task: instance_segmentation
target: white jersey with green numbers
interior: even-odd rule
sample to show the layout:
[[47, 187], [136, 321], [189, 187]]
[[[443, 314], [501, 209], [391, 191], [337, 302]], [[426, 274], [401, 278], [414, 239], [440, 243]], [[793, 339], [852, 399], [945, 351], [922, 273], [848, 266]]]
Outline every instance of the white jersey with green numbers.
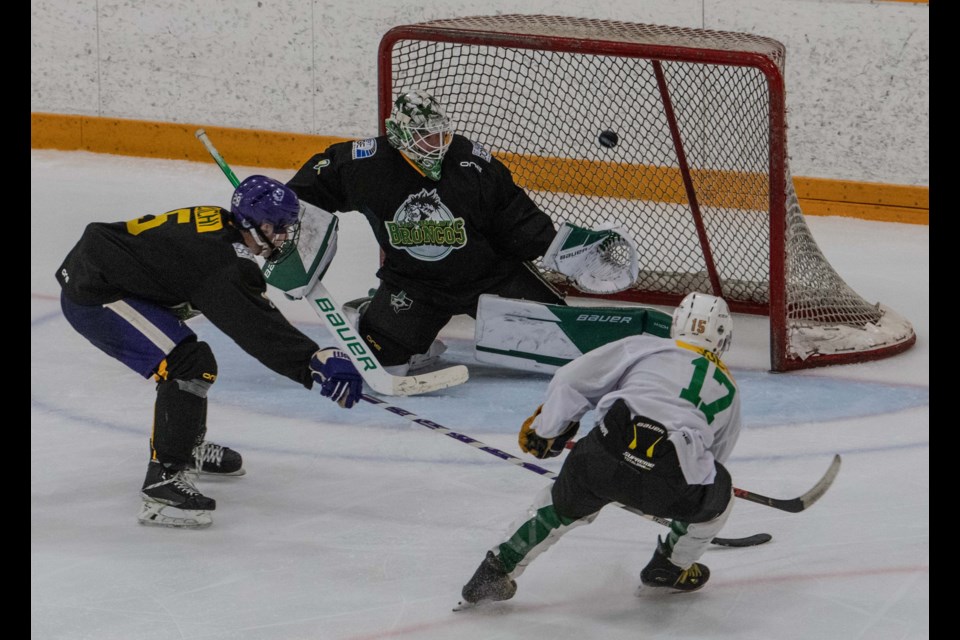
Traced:
[[593, 408], [600, 420], [617, 399], [623, 399], [634, 416], [644, 416], [664, 425], [676, 449], [684, 476], [689, 484], [711, 484], [715, 475], [714, 459], [724, 464], [736, 444], [741, 424], [740, 399], [738, 389], [731, 373], [718, 358], [706, 350], [675, 340], [648, 335], [635, 335], [595, 348], [558, 369], [548, 388], [543, 407], [532, 426], [540, 437], [551, 438], [563, 431], [568, 422], [578, 420]]

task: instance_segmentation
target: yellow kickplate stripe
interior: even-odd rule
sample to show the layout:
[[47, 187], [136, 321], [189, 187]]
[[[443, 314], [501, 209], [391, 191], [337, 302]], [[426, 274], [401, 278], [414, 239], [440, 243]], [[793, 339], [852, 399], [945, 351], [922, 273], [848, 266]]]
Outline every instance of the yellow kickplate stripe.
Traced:
[[[231, 165], [286, 169], [298, 169], [305, 161], [331, 144], [350, 138], [186, 124], [32, 112], [31, 117], [31, 147], [205, 162], [210, 160], [207, 150], [195, 139], [195, 131], [202, 127], [208, 132], [220, 152]], [[514, 172], [517, 183], [530, 190], [549, 190], [583, 195], [685, 202], [686, 197], [679, 171], [675, 168], [606, 163], [594, 161], [501, 154], [500, 158]], [[929, 224], [929, 187], [853, 182], [815, 178], [794, 177], [794, 183], [803, 214], [843, 216], [880, 221]], [[725, 171], [696, 170], [693, 177], [702, 199], [701, 204], [733, 208], [763, 208], [756, 195], [764, 178], [758, 175]]]
[[232, 165], [297, 169], [309, 158], [335, 142], [344, 141], [348, 138], [241, 129], [192, 124], [187, 124], [39, 113], [31, 113], [31, 147], [65, 150], [77, 150], [122, 155], [207, 162], [211, 159], [205, 147], [196, 140], [195, 131], [202, 127], [214, 141], [219, 153]]

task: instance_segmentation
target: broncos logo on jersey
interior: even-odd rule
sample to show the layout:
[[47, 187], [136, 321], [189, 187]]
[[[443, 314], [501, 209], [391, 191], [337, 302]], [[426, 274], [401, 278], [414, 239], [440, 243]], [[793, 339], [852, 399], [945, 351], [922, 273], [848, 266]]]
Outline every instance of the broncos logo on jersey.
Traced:
[[454, 216], [441, 200], [435, 189], [431, 190], [424, 189], [406, 199], [397, 210], [392, 221], [385, 221], [391, 246], [397, 249], [407, 251], [409, 255], [423, 261], [435, 261], [443, 259], [453, 251], [467, 245], [467, 235], [463, 219]]

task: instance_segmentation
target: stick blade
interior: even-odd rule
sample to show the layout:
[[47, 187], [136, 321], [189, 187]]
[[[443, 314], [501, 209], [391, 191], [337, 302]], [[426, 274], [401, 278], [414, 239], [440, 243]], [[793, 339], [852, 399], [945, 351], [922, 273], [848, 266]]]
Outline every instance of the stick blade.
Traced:
[[840, 469], [841, 463], [841, 456], [836, 453], [827, 471], [821, 479], [807, 492], [798, 499], [802, 505], [802, 510], [810, 507], [830, 488]]
[[739, 548], [744, 547], [756, 546], [767, 543], [772, 539], [772, 535], [768, 533], [760, 533], [740, 538], [722, 538], [718, 537], [711, 540], [712, 544], [720, 546]]
[[456, 365], [440, 370], [412, 376], [393, 376], [391, 390], [387, 395], [402, 396], [408, 396], [422, 394], [458, 385], [467, 382], [469, 378], [469, 369], [463, 365]]
[[736, 497], [791, 513], [798, 513], [808, 508], [818, 501], [831, 486], [839, 471], [841, 464], [841, 458], [839, 454], [835, 454], [833, 460], [825, 473], [812, 488], [799, 497], [786, 499], [773, 498], [734, 487], [734, 493]]

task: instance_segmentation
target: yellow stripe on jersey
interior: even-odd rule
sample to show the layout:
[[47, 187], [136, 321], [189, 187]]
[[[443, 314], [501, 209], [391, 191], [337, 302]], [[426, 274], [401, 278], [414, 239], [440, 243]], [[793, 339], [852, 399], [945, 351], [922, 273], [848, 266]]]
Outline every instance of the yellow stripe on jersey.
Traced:
[[704, 348], [693, 345], [679, 340], [675, 340], [677, 346], [698, 353], [712, 362], [722, 371], [727, 375], [730, 376], [730, 372], [724, 363], [720, 359], [720, 358], [710, 351]]

